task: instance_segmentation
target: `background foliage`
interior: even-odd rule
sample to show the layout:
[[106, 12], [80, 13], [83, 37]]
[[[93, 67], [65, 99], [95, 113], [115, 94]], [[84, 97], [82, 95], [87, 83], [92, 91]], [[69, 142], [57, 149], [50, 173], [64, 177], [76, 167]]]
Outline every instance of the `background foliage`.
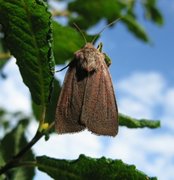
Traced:
[[[48, 138], [49, 133], [54, 132], [53, 128], [54, 122], [54, 114], [58, 96], [60, 91], [60, 86], [58, 80], [54, 80], [54, 66], [63, 64], [72, 59], [73, 53], [84, 45], [84, 41], [81, 35], [75, 28], [73, 23], [76, 23], [85, 32], [102, 20], [104, 19], [107, 25], [118, 18], [128, 28], [129, 32], [141, 41], [147, 44], [150, 40], [145, 30], [138, 21], [139, 14], [134, 13], [137, 4], [139, 2], [144, 10], [144, 18], [154, 23], [154, 25], [163, 25], [163, 19], [159, 9], [158, 9], [156, 0], [150, 0], [140, 1], [132, 0], [128, 1], [110, 0], [99, 0], [95, 1], [91, 0], [86, 1], [80, 0], [69, 1], [67, 0], [60, 0], [66, 4], [67, 9], [59, 10], [54, 8], [42, 0], [0, 0], [0, 65], [1, 77], [5, 81], [8, 76], [4, 76], [3, 71], [4, 66], [9, 60], [11, 56], [15, 57], [24, 83], [29, 89], [32, 97], [31, 102], [34, 116], [26, 117], [25, 112], [18, 112], [12, 113], [5, 109], [0, 108], [0, 121], [1, 125], [0, 129], [3, 133], [0, 142], [0, 158], [1, 174], [0, 179], [10, 178], [11, 179], [33, 179], [34, 175], [34, 169], [36, 166], [40, 170], [45, 172], [55, 179], [58, 177], [65, 177], [69, 179], [84, 179], [95, 174], [96, 178], [104, 179], [108, 178], [112, 179], [119, 178], [128, 179], [128, 177], [132, 179], [147, 179], [147, 175], [139, 171], [133, 166], [129, 166], [118, 160], [109, 160], [105, 158], [97, 159], [92, 159], [81, 155], [78, 160], [72, 161], [62, 160], [58, 160], [47, 157], [36, 157], [30, 148], [44, 135]], [[159, 121], [139, 120], [120, 114], [120, 125], [132, 128], [140, 128], [145, 127], [156, 128], [160, 126]], [[38, 121], [38, 130], [31, 142], [27, 142], [25, 135], [25, 130], [31, 121]], [[85, 34], [86, 40], [91, 41], [94, 36]], [[63, 16], [66, 20], [66, 25], [60, 24]], [[12, 127], [12, 121], [15, 121], [16, 126]], [[106, 170], [102, 171], [103, 167]], [[19, 167], [14, 169], [13, 167]]]

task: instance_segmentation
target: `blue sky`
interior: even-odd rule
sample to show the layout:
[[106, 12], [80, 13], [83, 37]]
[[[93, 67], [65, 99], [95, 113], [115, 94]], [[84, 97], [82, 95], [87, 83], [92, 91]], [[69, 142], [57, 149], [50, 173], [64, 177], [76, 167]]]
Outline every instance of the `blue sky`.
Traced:
[[[152, 44], [146, 44], [137, 39], [130, 33], [128, 31], [124, 25], [120, 22], [118, 22], [116, 27], [111, 29], [107, 29], [102, 35], [100, 40], [104, 43], [104, 49], [111, 58], [113, 62], [111, 69], [111, 72], [114, 79], [119, 79], [130, 74], [133, 71], [157, 71], [163, 74], [167, 79], [172, 80], [174, 77], [173, 66], [174, 60], [173, 62], [174, 53], [173, 49], [174, 45], [174, 36], [172, 36], [174, 29], [173, 22], [174, 24], [174, 2], [167, 0], [159, 0], [158, 6], [160, 9], [164, 17], [164, 25], [161, 27], [156, 26], [152, 23], [144, 20], [143, 16], [139, 16], [139, 21], [145, 28], [151, 40]], [[139, 14], [142, 14], [142, 8], [138, 6], [137, 10]], [[101, 24], [99, 29], [105, 25]]]
[[[57, 134], [50, 137], [49, 141], [45, 142], [43, 138], [38, 144], [34, 146], [34, 150], [37, 155], [45, 155], [57, 158], [64, 158], [71, 159], [78, 158], [79, 154], [85, 154], [89, 156], [96, 157], [104, 156], [115, 159], [121, 159], [126, 163], [136, 165], [138, 169], [146, 173], [151, 176], [156, 176], [161, 180], [173, 180], [174, 174], [174, 145], [173, 141], [174, 137], [174, 73], [173, 69], [174, 65], [174, 34], [174, 1], [166, 0], [159, 0], [158, 4], [164, 17], [165, 24], [161, 27], [157, 27], [153, 23], [147, 22], [142, 18], [138, 19], [145, 28], [149, 35], [153, 44], [147, 44], [143, 43], [130, 34], [122, 23], [118, 22], [114, 28], [109, 28], [104, 31], [99, 41], [103, 42], [104, 50], [112, 60], [112, 64], [110, 70], [117, 99], [119, 111], [125, 114], [138, 118], [160, 119], [162, 127], [156, 130], [146, 129], [128, 129], [122, 126], [119, 130], [119, 134], [115, 138], [105, 137], [101, 137], [94, 135], [87, 131], [75, 134], [70, 134], [58, 136]], [[1, 81], [0, 98], [0, 105], [5, 107], [12, 111], [21, 110], [29, 114], [31, 113], [30, 100], [30, 95], [28, 90], [22, 82], [14, 57], [4, 70], [8, 75], [7, 81]], [[31, 139], [38, 125], [33, 122], [27, 131], [28, 138]], [[49, 180], [50, 178], [43, 173], [37, 171], [36, 180], [42, 179]], [[90, 31], [95, 33], [100, 31], [106, 24], [102, 21], [99, 25]], [[65, 71], [57, 75], [62, 81]], [[137, 6], [137, 11], [142, 14], [142, 9]], [[18, 101], [13, 100], [18, 96]], [[55, 147], [50, 149], [50, 147]]]

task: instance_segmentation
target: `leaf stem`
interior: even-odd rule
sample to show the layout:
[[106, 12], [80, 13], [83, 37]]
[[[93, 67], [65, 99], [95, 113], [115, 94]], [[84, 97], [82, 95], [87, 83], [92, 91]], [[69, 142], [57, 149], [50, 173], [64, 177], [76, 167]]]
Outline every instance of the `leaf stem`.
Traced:
[[43, 105], [41, 118], [39, 122], [39, 128], [44, 124], [46, 111], [46, 107], [44, 106]]

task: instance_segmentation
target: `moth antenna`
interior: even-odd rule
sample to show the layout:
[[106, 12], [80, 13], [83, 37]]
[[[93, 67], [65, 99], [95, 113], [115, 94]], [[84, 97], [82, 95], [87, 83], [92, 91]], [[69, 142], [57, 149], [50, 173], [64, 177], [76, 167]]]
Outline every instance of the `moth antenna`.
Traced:
[[75, 26], [82, 36], [85, 42], [86, 45], [87, 42], [86, 37], [85, 36], [81, 29], [80, 29], [76, 23], [73, 23], [74, 27]]
[[104, 30], [117, 22], [121, 19], [121, 18], [122, 17], [118, 18], [112, 22], [106, 25], [94, 38], [91, 43], [93, 44], [96, 39]]
[[62, 71], [68, 67], [69, 67], [70, 62], [68, 65], [59, 70], [56, 70], [55, 73], [57, 72], [61, 72]]

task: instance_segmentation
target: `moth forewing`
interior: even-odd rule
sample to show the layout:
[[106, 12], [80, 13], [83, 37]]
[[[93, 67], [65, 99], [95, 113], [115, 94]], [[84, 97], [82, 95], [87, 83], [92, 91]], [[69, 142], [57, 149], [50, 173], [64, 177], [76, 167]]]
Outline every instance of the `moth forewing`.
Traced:
[[100, 59], [100, 66], [94, 74], [88, 78], [86, 85], [85, 94], [82, 112], [81, 120], [84, 124], [84, 121], [86, 126], [90, 131], [99, 135], [105, 135], [114, 136], [117, 134], [118, 130], [118, 115], [116, 102], [112, 84], [108, 68], [104, 60], [105, 59]]
[[56, 130], [60, 133], [76, 132], [84, 129], [85, 128], [99, 135], [103, 135], [116, 136], [118, 129], [118, 114], [116, 102], [114, 92], [110, 75], [108, 68], [105, 62], [105, 56], [100, 49], [96, 49], [91, 43], [87, 43], [84, 47], [75, 53], [75, 57], [70, 66], [67, 72], [59, 99], [56, 111]]
[[[80, 87], [80, 83], [73, 83], [78, 81], [75, 75], [76, 73], [76, 61], [73, 61], [70, 65], [66, 74], [65, 77], [61, 92], [59, 97], [57, 106], [56, 110], [55, 121], [55, 125], [56, 131], [60, 134], [64, 133], [77, 132], [82, 130], [86, 127], [77, 122], [79, 118], [81, 112], [82, 100], [83, 100], [81, 96], [79, 96], [78, 92], [78, 88]], [[82, 85], [81, 85], [82, 88], [84, 86]]]

